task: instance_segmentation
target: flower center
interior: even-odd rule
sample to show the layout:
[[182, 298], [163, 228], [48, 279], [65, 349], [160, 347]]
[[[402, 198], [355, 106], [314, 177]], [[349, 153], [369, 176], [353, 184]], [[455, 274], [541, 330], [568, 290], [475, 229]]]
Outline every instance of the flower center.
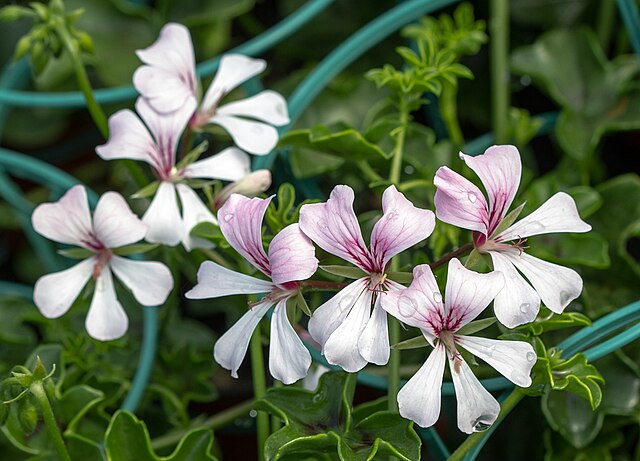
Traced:
[[97, 260], [94, 266], [93, 271], [93, 279], [97, 280], [101, 274], [102, 270], [108, 263], [112, 255], [111, 249], [103, 247], [96, 252]]
[[455, 339], [452, 331], [448, 330], [443, 330], [439, 333], [438, 338], [444, 345], [453, 363], [453, 369], [456, 373], [460, 373], [460, 368], [462, 364], [462, 356], [457, 350], [455, 343]]
[[527, 238], [520, 238], [515, 242], [504, 243], [492, 238], [488, 239], [482, 234], [478, 232], [473, 232], [473, 239], [474, 247], [481, 253], [487, 253], [491, 251], [497, 251], [495, 252], [505, 251], [513, 248], [517, 249], [520, 254], [529, 247], [525, 245]]
[[385, 284], [387, 277], [387, 273], [371, 273], [368, 288], [369, 290], [375, 293], [380, 293], [384, 291]]

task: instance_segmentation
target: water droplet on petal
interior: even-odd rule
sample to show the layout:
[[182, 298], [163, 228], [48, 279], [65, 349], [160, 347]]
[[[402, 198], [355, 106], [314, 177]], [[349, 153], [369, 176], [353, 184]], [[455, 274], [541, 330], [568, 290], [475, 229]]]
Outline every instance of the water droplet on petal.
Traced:
[[524, 313], [528, 313], [530, 307], [530, 303], [522, 303], [519, 307], [520, 312]]
[[562, 307], [566, 307], [574, 298], [569, 292], [562, 290], [559, 294], [559, 300]]
[[406, 317], [410, 317], [416, 312], [417, 308], [416, 302], [412, 298], [403, 295], [399, 297], [398, 302], [398, 308], [401, 314]]
[[517, 371], [513, 371], [510, 376], [511, 381], [515, 384], [519, 386], [526, 386], [528, 379], [527, 381], [526, 377]]
[[321, 229], [327, 229], [328, 227], [325, 221], [324, 220], [321, 220], [317, 221], [317, 226]]
[[473, 192], [468, 192], [467, 195], [468, 200], [472, 203], [475, 203], [477, 199], [477, 197], [475, 193]]
[[528, 352], [526, 355], [526, 359], [530, 362], [531, 362], [535, 361], [537, 357], [535, 353], [531, 352]]
[[387, 220], [391, 220], [396, 218], [397, 216], [397, 214], [393, 211], [386, 213], [385, 216]]
[[437, 303], [442, 303], [443, 298], [440, 292], [434, 291], [433, 294], [434, 301]]
[[473, 431], [476, 432], [482, 432], [487, 430], [491, 427], [491, 423], [485, 420], [489, 418], [485, 415], [481, 415], [473, 424]]
[[492, 357], [493, 356], [496, 349], [496, 345], [491, 345], [487, 347], [485, 353], [490, 357]]
[[234, 216], [233, 213], [226, 213], [224, 216], [224, 221], [227, 222], [231, 221], [232, 220]]
[[252, 128], [252, 130], [253, 134], [258, 135], [262, 134], [263, 133], [263, 129], [262, 127], [258, 125], [254, 125]]
[[546, 227], [541, 223], [537, 221], [534, 221], [527, 224], [527, 233], [532, 234], [540, 233], [546, 230]]
[[342, 311], [343, 311], [351, 308], [353, 304], [352, 298], [348, 297], [344, 297], [338, 302], [338, 306], [341, 312]]

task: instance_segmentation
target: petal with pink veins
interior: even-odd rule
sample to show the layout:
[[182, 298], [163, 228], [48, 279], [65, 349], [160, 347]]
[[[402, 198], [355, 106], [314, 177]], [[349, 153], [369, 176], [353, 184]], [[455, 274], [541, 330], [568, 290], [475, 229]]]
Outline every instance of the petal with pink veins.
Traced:
[[222, 127], [228, 132], [237, 146], [242, 149], [254, 155], [265, 155], [272, 151], [275, 147], [279, 139], [278, 131], [271, 125], [261, 122], [250, 120], [229, 115], [216, 114], [208, 121]]
[[252, 118], [277, 126], [285, 125], [290, 122], [286, 100], [279, 93], [269, 90], [265, 90], [251, 97], [226, 104], [218, 109], [217, 113], [222, 115], [237, 116]]
[[287, 316], [286, 305], [286, 299], [278, 302], [275, 308], [271, 321], [271, 327], [269, 357], [269, 370], [272, 376], [286, 385], [291, 384], [306, 376], [311, 363], [311, 357], [309, 352], [292, 326]]
[[106, 267], [97, 279], [93, 297], [85, 322], [85, 326], [87, 331], [92, 338], [102, 341], [108, 341], [117, 339], [123, 336], [126, 332], [128, 328], [128, 317], [122, 306], [116, 298], [111, 272]]
[[525, 238], [536, 235], [561, 232], [587, 232], [591, 230], [591, 226], [580, 219], [574, 199], [564, 192], [558, 192], [549, 199], [533, 212], [504, 231], [495, 238], [499, 241], [507, 241]]
[[301, 230], [314, 242], [324, 250], [351, 262], [367, 272], [371, 273], [375, 272], [376, 267], [369, 251], [364, 242], [359, 224], [353, 208], [354, 192], [349, 186], [339, 185], [334, 187], [328, 200], [324, 203], [303, 205], [301, 208], [299, 222]]
[[213, 243], [203, 238], [195, 237], [190, 235], [191, 230], [197, 225], [203, 222], [209, 222], [217, 225], [217, 221], [210, 210], [209, 210], [198, 196], [194, 190], [183, 184], [176, 184], [176, 188], [179, 196], [182, 207], [182, 220], [184, 225], [182, 240], [183, 245], [188, 252], [195, 248], [213, 248]]
[[34, 303], [45, 317], [50, 318], [56, 318], [61, 316], [67, 312], [91, 277], [96, 261], [95, 256], [82, 261], [70, 268], [62, 271], [46, 275], [38, 279], [34, 287], [33, 297]]
[[502, 272], [505, 280], [505, 286], [496, 297], [494, 303], [494, 312], [499, 322], [509, 328], [513, 328], [523, 324], [532, 322], [536, 317], [540, 308], [540, 298], [536, 292], [526, 280], [522, 276], [506, 256], [502, 253], [495, 251], [489, 251], [493, 264], [494, 270]]
[[421, 427], [429, 427], [435, 424], [439, 417], [441, 406], [441, 393], [446, 353], [444, 345], [438, 344], [421, 367], [400, 390], [397, 397], [399, 411], [402, 416], [413, 421]]
[[433, 328], [434, 325], [439, 326], [439, 309], [435, 306], [434, 293], [430, 290], [426, 292], [419, 289], [413, 288], [417, 285], [415, 282], [415, 277], [411, 287], [403, 290], [385, 292], [380, 294], [380, 300], [382, 308], [390, 314], [402, 322], [408, 325], [423, 329], [427, 329], [431, 331], [432, 335], [436, 335]]
[[242, 83], [263, 72], [266, 67], [266, 62], [260, 59], [256, 59], [242, 55], [236, 54], [227, 54], [222, 56], [218, 70], [204, 97], [201, 105], [204, 111], [209, 111], [216, 109], [221, 99]]
[[248, 198], [238, 194], [232, 194], [223, 206], [218, 212], [218, 222], [222, 233], [227, 241], [233, 248], [267, 276], [271, 276], [271, 268], [262, 243], [262, 224], [265, 212], [273, 196], [266, 199], [256, 198]]
[[342, 323], [352, 308], [356, 303], [366, 289], [369, 279], [370, 278], [366, 277], [357, 280], [351, 283], [337, 293], [330, 299], [315, 310], [309, 321], [308, 327], [310, 336], [323, 347], [329, 338]]
[[131, 290], [134, 297], [142, 306], [158, 306], [164, 304], [173, 287], [173, 278], [169, 269], [163, 263], [152, 261], [137, 261], [113, 255], [110, 260], [109, 265], [113, 272], [127, 288]]
[[189, 30], [181, 24], [169, 23], [162, 28], [159, 38], [150, 47], [136, 52], [138, 56], [147, 66], [140, 67], [134, 74], [134, 84], [136, 88], [145, 98], [149, 99], [154, 109], [160, 112], [172, 112], [183, 106], [188, 99], [195, 101], [197, 83], [195, 73], [195, 59]]
[[387, 314], [380, 304], [380, 295], [375, 302], [373, 310], [367, 323], [358, 340], [357, 347], [362, 357], [368, 362], [380, 365], [384, 365], [388, 362], [390, 354], [390, 349], [388, 331]]
[[519, 253], [515, 250], [500, 252], [507, 257], [529, 281], [540, 297], [543, 304], [555, 313], [562, 313], [569, 303], [578, 297], [582, 291], [583, 283], [579, 274], [575, 271], [569, 268], [548, 262], [529, 255], [523, 252]]
[[108, 248], [115, 248], [137, 242], [143, 239], [147, 231], [147, 226], [133, 213], [124, 199], [119, 193], [113, 192], [107, 192], [100, 197], [95, 209], [93, 223], [95, 234], [99, 242]]
[[530, 375], [532, 367], [536, 364], [536, 354], [531, 344], [523, 341], [516, 341], [498, 340], [479, 337], [465, 336], [456, 336], [456, 342], [471, 353], [484, 361], [505, 377], [518, 386], [523, 387], [529, 387], [532, 382]]
[[176, 245], [181, 241], [183, 234], [183, 226], [177, 201], [175, 186], [173, 183], [162, 181], [149, 207], [143, 216], [142, 220], [148, 227], [146, 238], [148, 242], [160, 243], [172, 246]]
[[516, 147], [511, 145], [496, 145], [487, 149], [482, 155], [470, 156], [461, 153], [460, 158], [478, 175], [488, 193], [490, 214], [488, 228], [488, 234], [492, 233], [506, 215], [515, 196], [520, 182], [522, 169], [520, 155]]
[[275, 236], [272, 240], [269, 247], [268, 254], [269, 263], [271, 268], [271, 277], [274, 283], [281, 284], [288, 282], [305, 280], [312, 276], [316, 271], [318, 266], [318, 261], [315, 256], [315, 248], [309, 238], [301, 232], [297, 222], [286, 227]]
[[457, 403], [457, 412], [458, 428], [463, 432], [469, 434], [486, 430], [490, 426], [495, 422], [500, 411], [500, 405], [496, 400], [482, 385], [475, 376], [464, 359], [458, 357], [458, 361], [454, 363], [450, 357], [448, 357]]
[[77, 185], [67, 191], [57, 202], [40, 204], [33, 212], [31, 218], [34, 230], [47, 238], [60, 243], [79, 245], [91, 249], [98, 243], [92, 235], [93, 229], [85, 186]]
[[269, 301], [254, 306], [247, 312], [225, 333], [219, 338], [214, 347], [214, 358], [216, 362], [226, 369], [231, 370], [231, 377], [238, 378], [237, 371], [245, 357], [249, 342], [253, 332], [259, 323], [273, 303]]
[[370, 245], [371, 253], [379, 269], [384, 269], [392, 257], [425, 239], [432, 233], [435, 225], [435, 217], [433, 212], [415, 207], [409, 200], [392, 185], [385, 190], [382, 199], [383, 216], [375, 225], [372, 232]]
[[248, 155], [244, 152], [234, 147], [230, 147], [213, 156], [189, 164], [184, 170], [184, 176], [188, 178], [195, 178], [218, 179], [229, 181], [236, 181], [241, 179], [250, 173], [250, 160]]
[[275, 286], [270, 282], [236, 272], [221, 266], [211, 261], [206, 261], [201, 264], [197, 274], [197, 284], [184, 295], [190, 299], [199, 299], [216, 298], [230, 295], [243, 294], [250, 294], [269, 293]]
[[480, 190], [471, 182], [459, 174], [446, 167], [442, 167], [437, 170], [434, 180], [434, 184], [437, 188], [434, 199], [437, 218], [444, 222], [466, 229], [480, 232], [486, 235], [488, 231], [489, 219], [489, 213], [486, 201]]
[[481, 274], [465, 268], [458, 259], [454, 258], [449, 262], [448, 269], [447, 282], [445, 290], [445, 300], [444, 307], [445, 313], [443, 329], [455, 331], [476, 318], [489, 304], [504, 287], [504, 278], [501, 272], [493, 272], [486, 274]]

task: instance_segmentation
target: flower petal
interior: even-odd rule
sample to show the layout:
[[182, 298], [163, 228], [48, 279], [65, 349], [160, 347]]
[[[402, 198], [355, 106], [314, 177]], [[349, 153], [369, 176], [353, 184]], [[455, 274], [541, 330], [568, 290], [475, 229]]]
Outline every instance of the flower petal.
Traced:
[[173, 287], [173, 278], [169, 269], [163, 263], [152, 261], [139, 261], [128, 259], [113, 255], [109, 263], [112, 270], [125, 286], [131, 290], [136, 300], [141, 304], [145, 306], [155, 306], [162, 305], [166, 300]]
[[321, 345], [323, 349], [325, 344], [329, 338], [342, 323], [358, 299], [366, 289], [369, 278], [365, 277], [357, 280], [351, 283], [337, 293], [330, 299], [315, 310], [309, 321], [308, 328], [309, 332], [313, 339]]
[[96, 147], [96, 152], [103, 160], [124, 159], [131, 159], [145, 162], [149, 164], [157, 171], [163, 171], [163, 161], [154, 140], [146, 127], [136, 114], [128, 109], [124, 109], [117, 112], [109, 118], [109, 137], [108, 142], [100, 146]]
[[400, 389], [397, 398], [399, 411], [402, 416], [413, 421], [421, 427], [429, 427], [435, 424], [439, 417], [441, 406], [441, 393], [446, 353], [444, 345], [438, 344], [425, 362], [409, 381]]
[[385, 190], [382, 199], [383, 216], [375, 225], [372, 232], [370, 245], [371, 253], [379, 268], [385, 268], [392, 257], [425, 239], [432, 233], [435, 225], [435, 217], [432, 211], [417, 208], [401, 193], [392, 185]]
[[521, 387], [529, 387], [532, 381], [530, 375], [531, 370], [536, 362], [536, 354], [531, 344], [523, 341], [515, 341], [499, 340], [461, 335], [456, 337], [456, 342], [473, 354], [483, 360], [512, 382]]
[[234, 147], [230, 147], [208, 158], [191, 163], [184, 169], [184, 176], [190, 178], [220, 179], [227, 181], [234, 181], [239, 180], [250, 173], [250, 160], [248, 155], [244, 152]]
[[34, 230], [47, 238], [61, 243], [79, 245], [90, 249], [98, 244], [91, 235], [92, 231], [92, 223], [85, 186], [77, 185], [67, 191], [57, 202], [40, 204], [33, 212], [31, 219]]
[[480, 178], [488, 194], [490, 214], [488, 228], [489, 236], [494, 231], [505, 216], [516, 194], [520, 181], [522, 169], [520, 155], [516, 147], [511, 145], [496, 145], [487, 149], [482, 155], [470, 156], [461, 153], [460, 157]]
[[519, 253], [515, 250], [510, 250], [502, 252], [530, 282], [546, 307], [556, 313], [562, 313], [568, 304], [579, 296], [582, 290], [583, 283], [579, 274], [574, 270], [536, 258], [523, 252]]
[[237, 371], [245, 357], [250, 339], [256, 327], [273, 303], [269, 301], [254, 306], [247, 312], [224, 334], [219, 338], [214, 347], [214, 358], [216, 362], [226, 369], [231, 370], [231, 377], [238, 378]]
[[195, 101], [197, 83], [195, 75], [195, 59], [189, 30], [181, 24], [169, 23], [162, 28], [159, 38], [150, 47], [136, 52], [139, 58], [149, 66], [141, 66], [134, 74], [133, 80], [136, 88], [152, 105], [158, 112], [172, 112], [183, 106], [188, 99]]
[[496, 238], [499, 241], [507, 241], [524, 238], [535, 235], [560, 232], [587, 232], [591, 230], [591, 226], [580, 219], [574, 199], [564, 192], [558, 192], [550, 198], [537, 209], [533, 212], [504, 231]]
[[222, 56], [218, 70], [203, 99], [202, 106], [205, 111], [210, 111], [218, 106], [221, 99], [242, 83], [259, 74], [266, 68], [266, 63], [264, 60], [251, 58], [243, 55], [235, 54], [227, 54]]
[[106, 248], [116, 248], [125, 245], [131, 244], [143, 239], [147, 231], [147, 226], [133, 213], [124, 199], [119, 193], [113, 192], [107, 192], [101, 196], [96, 206], [93, 225], [96, 237]]
[[33, 298], [35, 304], [43, 315], [48, 318], [56, 318], [61, 316], [66, 313], [90, 278], [92, 274], [96, 260], [94, 256], [79, 263], [68, 269], [58, 272], [46, 275], [38, 279], [34, 287]]
[[303, 205], [301, 208], [299, 222], [301, 230], [314, 242], [324, 250], [351, 262], [369, 273], [376, 272], [374, 262], [364, 242], [359, 224], [353, 208], [354, 192], [349, 186], [339, 185], [334, 187], [328, 200], [324, 203]]
[[446, 314], [443, 327], [447, 330], [454, 331], [473, 320], [483, 311], [502, 289], [504, 285], [504, 276], [499, 272], [493, 272], [486, 274], [481, 274], [467, 269], [455, 258], [449, 262], [444, 306]]
[[[324, 345], [324, 354], [330, 364], [338, 365], [348, 372], [355, 372], [360, 370], [367, 364], [367, 360], [363, 358], [359, 351], [358, 344], [359, 339], [371, 315], [372, 292], [366, 288], [357, 299], [355, 303], [344, 320], [335, 330], [330, 336]], [[388, 331], [380, 332], [380, 336], [386, 336], [386, 341], [388, 345]]]
[[175, 188], [173, 183], [162, 181], [149, 207], [143, 216], [142, 220], [148, 227], [146, 238], [148, 242], [160, 243], [172, 246], [176, 245], [180, 242], [183, 235], [183, 225], [178, 206]]
[[269, 371], [273, 377], [285, 384], [291, 384], [306, 376], [311, 363], [311, 357], [309, 352], [306, 348], [290, 323], [287, 316], [286, 299], [280, 301], [276, 306], [271, 321], [271, 328], [269, 358]]
[[209, 119], [209, 122], [219, 125], [228, 131], [234, 142], [238, 147], [252, 154], [259, 155], [265, 155], [272, 151], [275, 147], [279, 139], [278, 131], [272, 126], [264, 123], [228, 115], [218, 114]]
[[494, 270], [501, 272], [504, 276], [505, 282], [505, 286], [496, 297], [494, 303], [494, 311], [497, 318], [502, 324], [509, 328], [514, 328], [520, 325], [531, 322], [536, 318], [540, 308], [540, 298], [536, 292], [531, 286], [520, 274], [509, 260], [502, 253], [495, 251], [489, 252], [493, 262]]
[[267, 276], [271, 276], [271, 268], [262, 243], [262, 224], [265, 212], [273, 196], [266, 199], [254, 198], [248, 198], [238, 194], [232, 194], [218, 213], [218, 222], [222, 233], [227, 241], [233, 248]]
[[388, 331], [387, 314], [380, 304], [380, 295], [375, 302], [373, 310], [367, 323], [358, 340], [357, 346], [361, 356], [368, 362], [380, 365], [384, 365], [388, 362], [390, 354], [390, 349]]
[[251, 294], [268, 293], [273, 289], [274, 285], [270, 282], [239, 273], [223, 267], [211, 261], [206, 261], [201, 264], [197, 274], [197, 284], [189, 291], [184, 295], [190, 299], [197, 299], [216, 298], [230, 295], [243, 294]]
[[118, 339], [124, 335], [128, 328], [128, 317], [122, 306], [117, 300], [111, 273], [108, 268], [104, 268], [97, 279], [93, 297], [85, 322], [85, 326], [87, 331], [92, 338], [102, 341], [106, 341]]
[[482, 385], [475, 376], [465, 361], [461, 357], [457, 357], [455, 364], [449, 356], [448, 358], [457, 401], [457, 410], [458, 428], [463, 432], [469, 434], [486, 430], [490, 426], [495, 422], [500, 410], [500, 405], [496, 400]]
[[254, 118], [267, 123], [277, 126], [285, 125], [290, 122], [286, 100], [279, 93], [269, 90], [265, 90], [251, 97], [226, 104], [218, 109], [217, 113], [224, 115], [239, 116]]
[[315, 256], [315, 248], [309, 238], [301, 232], [297, 222], [286, 227], [275, 236], [272, 240], [269, 247], [268, 254], [269, 263], [271, 268], [271, 277], [274, 283], [281, 284], [292, 281], [306, 280], [316, 272], [318, 265], [318, 261]]
[[183, 184], [177, 184], [176, 187], [182, 207], [183, 234], [182, 239], [183, 245], [188, 252], [195, 248], [211, 248], [215, 245], [204, 238], [194, 237], [190, 235], [191, 230], [199, 223], [206, 222], [217, 224], [217, 221], [211, 212], [200, 199], [194, 190]]
[[434, 180], [434, 184], [437, 188], [434, 199], [437, 218], [444, 222], [466, 229], [480, 232], [486, 235], [488, 231], [489, 219], [488, 207], [482, 192], [471, 182], [459, 174], [446, 167], [442, 167], [437, 170]]

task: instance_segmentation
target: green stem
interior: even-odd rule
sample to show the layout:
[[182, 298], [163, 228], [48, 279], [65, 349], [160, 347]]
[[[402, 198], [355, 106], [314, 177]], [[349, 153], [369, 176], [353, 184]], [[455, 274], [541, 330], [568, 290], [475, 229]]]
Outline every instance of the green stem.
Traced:
[[89, 112], [98, 128], [106, 140], [109, 133], [107, 119], [101, 107], [97, 102], [94, 96], [92, 88], [77, 45], [70, 36], [62, 19], [55, 23], [55, 29], [71, 59], [73, 67], [79, 87], [85, 98]]
[[399, 130], [396, 136], [396, 144], [393, 153], [391, 166], [389, 176], [389, 181], [398, 187], [400, 180], [403, 154], [406, 131], [409, 119], [409, 114], [407, 105], [404, 96], [400, 95], [399, 110], [399, 119], [400, 123], [398, 129]]
[[51, 406], [41, 381], [36, 381], [29, 387], [30, 391], [37, 400], [43, 415], [45, 424], [53, 443], [55, 449], [61, 461], [72, 461], [64, 441]]
[[599, 42], [602, 48], [606, 52], [611, 36], [615, 12], [615, 0], [601, 0], [597, 19], [596, 30]]
[[[465, 441], [455, 450], [447, 460], [448, 461], [462, 461], [467, 453], [479, 443], [483, 438], [487, 436], [487, 432], [476, 432], [467, 437]], [[500, 412], [494, 424], [495, 425], [505, 418], [513, 408], [525, 395], [519, 387], [516, 387], [506, 399], [502, 403]]]
[[398, 188], [401, 192], [405, 192], [412, 189], [419, 187], [428, 188], [433, 187], [433, 183], [431, 180], [421, 179], [414, 180], [407, 181], [398, 186]]
[[455, 149], [460, 149], [465, 144], [463, 134], [458, 122], [457, 109], [457, 87], [450, 84], [445, 84], [440, 97], [440, 110], [442, 118], [447, 128], [449, 138], [453, 144]]
[[178, 444], [185, 435], [193, 430], [200, 429], [209, 429], [214, 430], [223, 427], [227, 425], [239, 417], [248, 413], [254, 402], [253, 400], [248, 400], [237, 405], [220, 412], [202, 422], [196, 426], [191, 426], [181, 430], [169, 433], [154, 439], [151, 442], [151, 447], [156, 451], [172, 447]]
[[[274, 414], [271, 418], [271, 433], [275, 432], [281, 428], [282, 422], [281, 418], [277, 415]], [[274, 380], [273, 385], [274, 388], [281, 388], [284, 386], [283, 383], [277, 380]]]
[[508, 58], [509, 46], [509, 0], [491, 0], [490, 7], [491, 16], [490, 23], [491, 42], [490, 53], [492, 97], [492, 122], [496, 143], [503, 144], [509, 142], [508, 112], [510, 104], [510, 78]]
[[[254, 331], [250, 342], [252, 377], [254, 394], [254, 398], [257, 400], [265, 396], [266, 392], [266, 384], [260, 327], [258, 326]], [[256, 420], [257, 426], [258, 460], [264, 461], [264, 448], [266, 440], [269, 435], [269, 414], [258, 410]]]
[[374, 182], [382, 180], [382, 178], [370, 165], [367, 161], [363, 159], [364, 160], [359, 160], [356, 164], [360, 170], [370, 182]]

